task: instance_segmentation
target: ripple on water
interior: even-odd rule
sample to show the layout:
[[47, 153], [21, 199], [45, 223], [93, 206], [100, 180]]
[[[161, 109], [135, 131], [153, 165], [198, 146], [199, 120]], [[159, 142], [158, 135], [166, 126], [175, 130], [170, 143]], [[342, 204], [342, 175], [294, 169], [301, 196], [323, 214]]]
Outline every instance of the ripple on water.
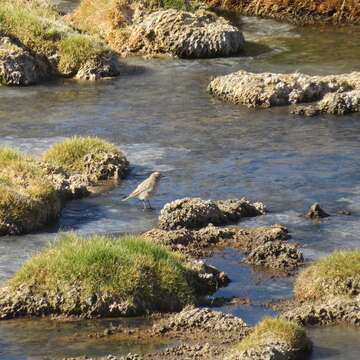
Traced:
[[[119, 79], [91, 84], [64, 81], [22, 89], [0, 89], [0, 144], [14, 146], [33, 154], [39, 154], [54, 142], [75, 134], [102, 136], [124, 148], [132, 164], [130, 176], [117, 188], [98, 196], [68, 203], [58, 225], [44, 233], [0, 239], [0, 280], [7, 280], [32, 253], [45, 247], [59, 229], [74, 230], [84, 233], [118, 233], [144, 230], [156, 224], [159, 209], [167, 202], [184, 196], [197, 196], [217, 199], [243, 196], [266, 203], [271, 211], [267, 216], [242, 222], [249, 226], [265, 225], [280, 222], [289, 228], [293, 240], [302, 244], [305, 255], [313, 260], [340, 247], [359, 247], [359, 213], [360, 122], [357, 114], [343, 117], [321, 116], [311, 119], [290, 116], [286, 108], [252, 111], [240, 106], [224, 103], [205, 93], [210, 77], [242, 69], [253, 71], [305, 71], [311, 73], [326, 73], [359, 70], [360, 36], [356, 29], [302, 29], [265, 20], [243, 19], [244, 32], [248, 38], [261, 40], [269, 49], [249, 48], [245, 56], [229, 58], [192, 61], [126, 59], [127, 64], [144, 70], [124, 73]], [[71, 338], [85, 323], [73, 325], [54, 323], [45, 326], [16, 326], [11, 322], [0, 322], [0, 354], [2, 359], [16, 360], [52, 352], [63, 356], [80, 355], [87, 349], [92, 354], [106, 353], [111, 350], [101, 343], [91, 345]], [[265, 301], [291, 295], [293, 279], [264, 279], [247, 267], [240, 265], [241, 254], [228, 249], [224, 254], [208, 260], [229, 273], [233, 281], [228, 288], [219, 290], [219, 295], [233, 295], [253, 298], [254, 306], [226, 307], [220, 309], [242, 316], [250, 323], [255, 323], [264, 315], [273, 313], [260, 305]], [[313, 359], [355, 359], [358, 351], [356, 334], [337, 328], [310, 331], [316, 345]], [[119, 201], [155, 169], [164, 172], [159, 193], [154, 202], [157, 212], [143, 212], [136, 200], [125, 203]], [[317, 224], [300, 217], [316, 201], [332, 214], [343, 207], [353, 211], [353, 216], [333, 216]]]

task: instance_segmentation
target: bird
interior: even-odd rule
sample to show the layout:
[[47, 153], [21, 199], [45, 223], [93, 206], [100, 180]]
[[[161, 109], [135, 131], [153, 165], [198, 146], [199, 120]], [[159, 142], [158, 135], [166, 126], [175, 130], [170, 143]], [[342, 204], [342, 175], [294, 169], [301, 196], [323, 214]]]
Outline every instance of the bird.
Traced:
[[138, 185], [134, 191], [132, 192], [125, 198], [121, 201], [126, 201], [132, 198], [136, 198], [142, 201], [144, 205], [144, 210], [148, 208], [153, 209], [151, 206], [149, 199], [154, 195], [155, 195], [159, 182], [161, 176], [160, 172], [156, 171], [151, 174], [148, 178]]

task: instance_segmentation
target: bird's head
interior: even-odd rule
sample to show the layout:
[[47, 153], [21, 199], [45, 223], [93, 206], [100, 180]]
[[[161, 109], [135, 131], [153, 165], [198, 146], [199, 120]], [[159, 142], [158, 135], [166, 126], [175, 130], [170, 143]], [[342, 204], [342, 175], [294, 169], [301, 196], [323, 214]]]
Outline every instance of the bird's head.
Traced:
[[156, 179], [160, 179], [161, 175], [162, 176], [160, 172], [156, 171], [157, 172], [153, 172], [151, 176], [155, 178]]

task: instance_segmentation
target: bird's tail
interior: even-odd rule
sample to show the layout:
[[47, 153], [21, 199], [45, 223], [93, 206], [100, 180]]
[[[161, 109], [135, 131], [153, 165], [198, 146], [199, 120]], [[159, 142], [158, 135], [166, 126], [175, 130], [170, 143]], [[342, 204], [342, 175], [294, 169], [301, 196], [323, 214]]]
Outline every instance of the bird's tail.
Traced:
[[130, 195], [120, 201], [124, 202], [130, 199], [131, 198], [133, 197]]

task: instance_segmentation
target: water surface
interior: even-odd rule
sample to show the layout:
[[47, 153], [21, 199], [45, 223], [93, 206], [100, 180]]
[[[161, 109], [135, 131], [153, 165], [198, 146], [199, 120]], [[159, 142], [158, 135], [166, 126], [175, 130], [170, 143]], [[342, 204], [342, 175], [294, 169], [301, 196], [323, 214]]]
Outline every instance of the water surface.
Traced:
[[[303, 71], [315, 74], [327, 74], [359, 70], [360, 34], [357, 28], [337, 29], [301, 29], [267, 20], [242, 18], [245, 36], [252, 42], [243, 56], [225, 59], [197, 60], [150, 60], [131, 59], [124, 61], [124, 72], [118, 79], [91, 84], [72, 81], [60, 81], [45, 85], [20, 89], [0, 88], [0, 144], [13, 146], [38, 156], [53, 143], [72, 135], [98, 135], [115, 143], [125, 151], [132, 165], [130, 176], [117, 188], [100, 195], [68, 203], [57, 225], [39, 234], [0, 239], [0, 281], [7, 280], [31, 254], [44, 248], [59, 231], [75, 230], [81, 233], [118, 233], [143, 231], [155, 225], [159, 209], [167, 202], [184, 196], [197, 196], [216, 199], [245, 196], [265, 203], [270, 211], [269, 215], [244, 221], [247, 226], [281, 223], [289, 228], [293, 240], [301, 243], [307, 259], [314, 260], [338, 248], [359, 248], [360, 216], [360, 119], [358, 114], [339, 117], [322, 115], [311, 119], [290, 115], [286, 108], [256, 111], [225, 103], [208, 95], [206, 88], [212, 76], [242, 69], [254, 71]], [[51, 356], [95, 355], [146, 350], [148, 345], [113, 343], [79, 341], [90, 328], [103, 328], [103, 322], [67, 323], [27, 321], [19, 326], [14, 322], [0, 322], [0, 358], [13, 360]], [[251, 269], [240, 264], [241, 253], [230, 249], [208, 261], [228, 272], [233, 281], [229, 287], [220, 290], [218, 295], [252, 297], [252, 306], [226, 307], [220, 309], [243, 317], [251, 325], [266, 315], [274, 314], [261, 305], [268, 300], [291, 296], [293, 279], [265, 279]], [[309, 333], [316, 344], [313, 359], [356, 359], [360, 351], [356, 330], [334, 327], [326, 329], [312, 329]], [[164, 173], [158, 197], [154, 200], [155, 212], [144, 212], [136, 200], [125, 203], [119, 201], [155, 169]], [[320, 202], [327, 211], [335, 215], [339, 209], [350, 209], [353, 216], [333, 216], [318, 224], [300, 217], [314, 201]]]

